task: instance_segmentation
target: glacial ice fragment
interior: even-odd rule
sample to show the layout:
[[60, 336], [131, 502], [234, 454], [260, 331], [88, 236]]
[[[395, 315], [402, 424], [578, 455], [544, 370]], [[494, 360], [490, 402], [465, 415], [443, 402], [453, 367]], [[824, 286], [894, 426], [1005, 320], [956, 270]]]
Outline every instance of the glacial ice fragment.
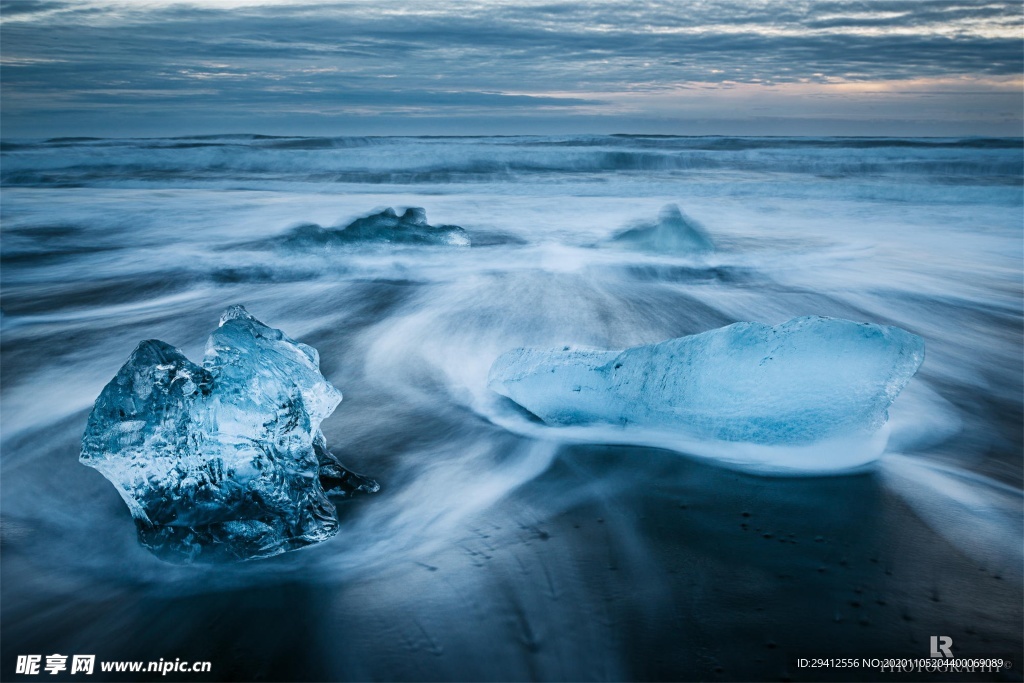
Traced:
[[177, 349], [159, 340], [142, 341], [97, 399], [83, 438], [81, 462], [100, 471], [118, 489], [135, 519], [140, 543], [164, 559], [180, 562], [253, 559], [277, 554], [329, 539], [338, 529], [338, 517], [326, 493], [343, 496], [379, 490], [376, 482], [346, 470], [328, 450], [319, 426], [343, 397], [320, 373], [317, 351], [256, 320], [241, 306], [232, 306], [222, 316], [219, 327], [209, 338], [202, 367], [191, 362]]
[[357, 219], [344, 227], [325, 228], [315, 224], [300, 225], [285, 236], [284, 241], [288, 244], [302, 246], [319, 246], [360, 242], [375, 242], [401, 244], [469, 246], [470, 241], [464, 229], [453, 225], [432, 226], [427, 223], [425, 209], [411, 206], [400, 216], [391, 208]]
[[553, 427], [594, 427], [607, 442], [666, 446], [763, 470], [788, 471], [820, 471], [853, 467], [876, 459], [885, 447], [887, 409], [924, 360], [924, 340], [896, 327], [820, 317], [799, 317], [774, 327], [746, 321], [699, 334], [619, 351], [571, 349], [547, 350], [520, 348], [501, 355], [491, 367], [488, 386]]
[[635, 250], [648, 251], [668, 255], [689, 255], [707, 253], [714, 250], [714, 244], [699, 224], [681, 212], [677, 205], [671, 204], [662, 208], [657, 223], [641, 225], [621, 232], [612, 237], [612, 242], [616, 245]]

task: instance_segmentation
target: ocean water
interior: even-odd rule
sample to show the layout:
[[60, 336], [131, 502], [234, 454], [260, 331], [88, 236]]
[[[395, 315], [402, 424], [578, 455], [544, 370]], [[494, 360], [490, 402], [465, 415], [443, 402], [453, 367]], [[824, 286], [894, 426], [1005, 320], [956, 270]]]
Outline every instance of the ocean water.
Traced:
[[[1022, 312], [1024, 156], [1020, 139], [919, 139], [646, 137], [300, 138], [221, 136], [192, 138], [7, 140], [0, 151], [0, 553], [5, 678], [17, 654], [94, 653], [101, 659], [212, 661], [210, 680], [497, 680], [875, 678], [876, 673], [799, 670], [799, 656], [927, 657], [930, 635], [950, 635], [957, 656], [1004, 656], [1022, 664]], [[96, 397], [141, 339], [164, 339], [196, 361], [223, 308], [235, 303], [319, 351], [323, 372], [346, 396], [322, 430], [343, 463], [380, 481], [382, 492], [341, 506], [342, 530], [330, 542], [269, 560], [226, 566], [181, 567], [163, 563], [138, 546], [128, 511], [109, 482], [76, 461], [87, 414]], [[498, 354], [520, 345], [625, 348], [749, 320], [775, 324], [807, 314], [900, 326], [926, 339], [926, 362], [892, 408], [889, 447], [875, 466], [837, 477], [760, 477], [669, 449], [558, 441], [537, 430], [513, 430], [488, 411], [487, 371]], [[275, 239], [300, 224], [340, 225], [386, 207], [424, 207], [429, 223], [462, 225], [473, 243], [467, 248], [375, 244], [287, 247]], [[610, 249], [606, 240], [673, 203], [702, 225], [717, 246], [713, 254], [690, 257]]]

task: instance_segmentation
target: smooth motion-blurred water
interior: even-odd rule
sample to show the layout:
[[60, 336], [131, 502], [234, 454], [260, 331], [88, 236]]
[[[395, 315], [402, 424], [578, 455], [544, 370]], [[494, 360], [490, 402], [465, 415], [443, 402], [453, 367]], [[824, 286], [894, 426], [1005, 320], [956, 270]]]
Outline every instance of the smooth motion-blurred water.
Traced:
[[[214, 679], [819, 679], [823, 673], [795, 668], [797, 656], [927, 656], [929, 635], [951, 635], [956, 655], [1021, 657], [1022, 414], [1022, 141], [598, 137], [536, 138], [227, 138], [13, 141], [3, 143], [0, 267], [3, 677], [11, 676], [16, 654], [95, 653], [102, 659], [209, 659]], [[760, 478], [655, 448], [561, 444], [510, 433], [488, 418], [486, 376], [493, 359], [512, 346], [573, 344], [619, 348], [712, 329], [739, 320], [778, 321], [815, 314], [897, 325], [926, 339], [926, 363], [892, 409], [893, 438], [877, 468], [846, 477]], [[383, 492], [342, 507], [343, 529], [331, 542], [278, 558], [234, 566], [175, 568], [137, 546], [129, 513], [111, 485], [76, 460], [90, 404], [141, 339], [162, 338], [196, 360], [222, 309], [233, 302], [320, 351], [324, 373], [346, 397], [322, 429], [344, 463], [381, 481]], [[383, 206], [423, 206], [431, 224], [461, 224], [475, 243], [471, 248], [361, 246], [286, 250], [271, 241], [297, 223], [342, 224]], [[704, 225], [719, 249], [711, 256], [691, 259], [605, 248], [604, 239], [673, 202]]]

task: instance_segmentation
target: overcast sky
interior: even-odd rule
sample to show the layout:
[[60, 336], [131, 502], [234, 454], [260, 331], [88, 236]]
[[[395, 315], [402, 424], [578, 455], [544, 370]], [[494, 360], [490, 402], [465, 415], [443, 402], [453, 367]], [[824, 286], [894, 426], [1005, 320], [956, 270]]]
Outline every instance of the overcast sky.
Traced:
[[1022, 2], [951, 0], [685, 0], [537, 1], [345, 0], [331, 3], [217, 0], [199, 2], [56, 0], [1, 0], [2, 137], [173, 135], [248, 132], [285, 135], [594, 133], [916, 135], [1022, 135]]

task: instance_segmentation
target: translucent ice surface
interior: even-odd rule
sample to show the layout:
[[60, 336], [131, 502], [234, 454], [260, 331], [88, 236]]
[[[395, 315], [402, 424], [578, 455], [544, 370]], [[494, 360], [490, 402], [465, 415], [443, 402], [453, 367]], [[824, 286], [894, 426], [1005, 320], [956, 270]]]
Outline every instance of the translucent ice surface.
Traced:
[[556, 350], [522, 348], [509, 351], [495, 361], [489, 373], [489, 386], [570, 438], [671, 447], [759, 470], [781, 472], [812, 472], [847, 469], [875, 460], [886, 447], [888, 408], [924, 360], [924, 341], [900, 328], [819, 317], [799, 317], [774, 327], [759, 323], [738, 323], [700, 334], [617, 351], [564, 348]]
[[256, 320], [239, 305], [224, 312], [218, 329], [209, 337], [202, 367], [190, 362], [178, 349], [158, 340], [143, 341], [97, 399], [84, 434], [81, 462], [100, 471], [117, 489], [132, 511], [141, 543], [162, 558], [174, 561], [242, 560], [273, 555], [322, 541], [336, 533], [339, 519], [327, 493], [344, 496], [378, 490], [376, 482], [347, 471], [328, 450], [319, 426], [341, 401], [343, 395], [320, 374], [317, 351]]

